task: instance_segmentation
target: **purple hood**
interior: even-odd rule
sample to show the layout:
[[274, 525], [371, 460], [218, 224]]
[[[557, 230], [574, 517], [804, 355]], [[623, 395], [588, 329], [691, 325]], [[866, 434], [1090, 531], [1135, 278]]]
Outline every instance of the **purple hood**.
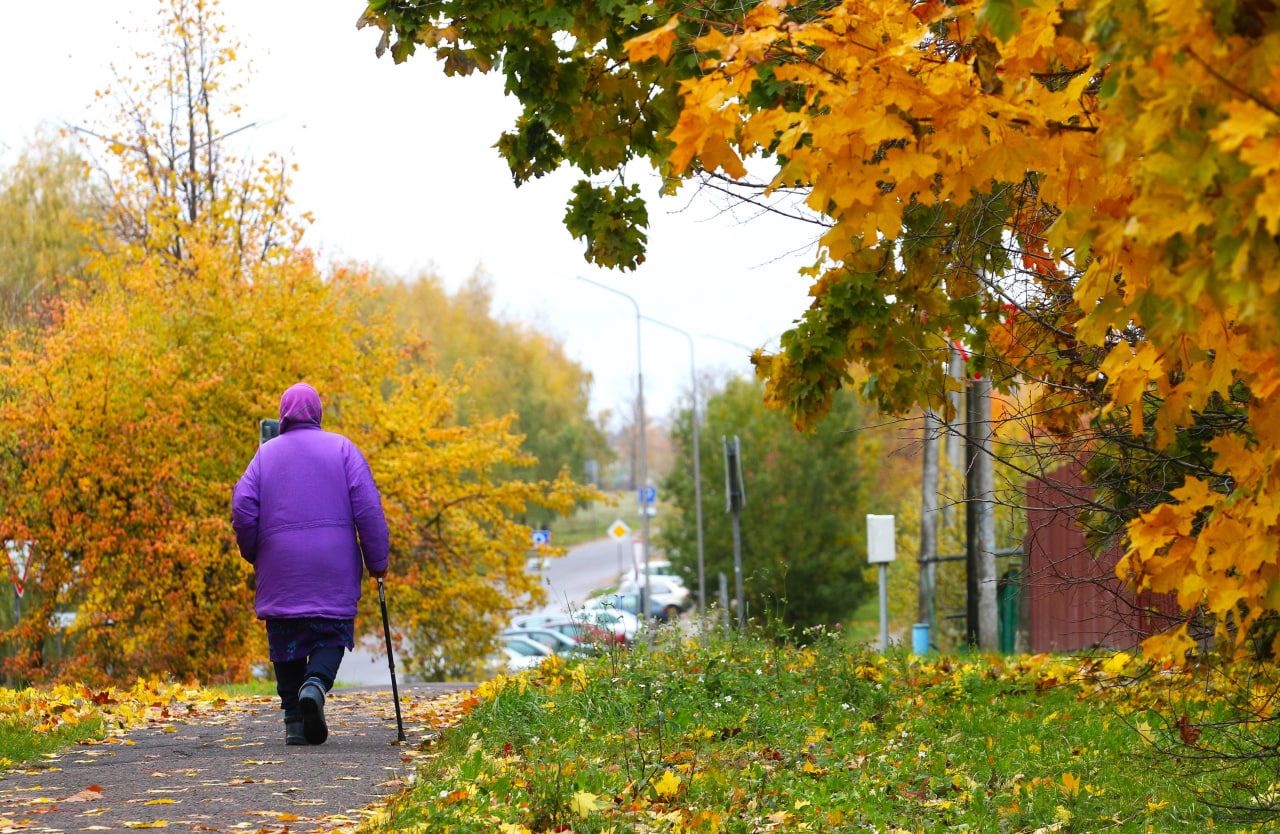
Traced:
[[307, 426], [317, 428], [321, 426], [323, 410], [318, 392], [309, 383], [299, 382], [287, 389], [281, 396], [279, 408], [279, 415], [282, 433], [294, 428]]
[[344, 436], [321, 430], [322, 408], [318, 393], [307, 383], [297, 383], [283, 393], [280, 403], [281, 435], [261, 446], [233, 491], [232, 519], [241, 555], [254, 566], [257, 575], [255, 609], [261, 619], [312, 617], [349, 619], [355, 616], [363, 567], [381, 574], [388, 564], [389, 536], [379, 493], [366, 460], [358, 448]]

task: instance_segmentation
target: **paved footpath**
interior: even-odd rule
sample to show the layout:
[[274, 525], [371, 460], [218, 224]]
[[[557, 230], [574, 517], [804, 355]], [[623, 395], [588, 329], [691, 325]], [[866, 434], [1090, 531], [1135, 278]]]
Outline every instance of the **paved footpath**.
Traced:
[[165, 726], [139, 730], [105, 742], [75, 746], [26, 769], [0, 775], [0, 832], [123, 831], [142, 828], [163, 828], [173, 831], [311, 832], [353, 829], [381, 798], [402, 788], [422, 747], [456, 716], [459, 696], [447, 697], [469, 685], [418, 684], [401, 691], [408, 742], [396, 746], [394, 711], [389, 689], [338, 689], [330, 693], [325, 709], [331, 733], [324, 746], [291, 747], [284, 745], [282, 720], [276, 699], [258, 698], [231, 702], [226, 708], [204, 713], [186, 723], [177, 716]]

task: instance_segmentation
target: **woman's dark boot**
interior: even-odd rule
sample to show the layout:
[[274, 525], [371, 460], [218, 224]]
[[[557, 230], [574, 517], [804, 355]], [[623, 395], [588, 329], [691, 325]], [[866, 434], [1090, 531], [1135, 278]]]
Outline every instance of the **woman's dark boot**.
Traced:
[[308, 743], [304, 734], [304, 722], [301, 714], [285, 714], [285, 743], [290, 746], [301, 745], [305, 745]]
[[324, 717], [325, 688], [323, 684], [318, 678], [308, 678], [299, 691], [299, 704], [302, 712], [303, 734], [306, 741], [311, 744], [322, 744], [327, 740], [328, 732]]

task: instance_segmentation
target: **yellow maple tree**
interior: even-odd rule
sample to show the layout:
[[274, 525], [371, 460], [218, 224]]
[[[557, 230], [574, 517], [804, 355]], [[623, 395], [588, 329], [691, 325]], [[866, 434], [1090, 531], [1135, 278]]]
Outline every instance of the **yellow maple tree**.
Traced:
[[[682, 105], [667, 161], [676, 176], [706, 171], [742, 179], [745, 157], [768, 156], [777, 162], [768, 190], [803, 188], [808, 208], [830, 222], [812, 270], [814, 307], [776, 354], [755, 357], [772, 401], [805, 424], [821, 417], [856, 358], [869, 369], [868, 390], [890, 408], [943, 404], [942, 353], [952, 333], [979, 346], [979, 368], [1037, 384], [1047, 427], [1064, 432], [1084, 417], [1122, 416], [1136, 435], [1152, 429], [1157, 447], [1169, 447], [1215, 403], [1238, 407], [1240, 420], [1209, 441], [1211, 469], [1170, 491], [1128, 525], [1129, 547], [1117, 571], [1135, 587], [1176, 592], [1185, 611], [1207, 610], [1230, 641], [1243, 641], [1255, 622], [1280, 610], [1280, 109], [1280, 25], [1268, 5], [1091, 0], [961, 3], [850, 0], [829, 6], [767, 0], [731, 21], [687, 20], [689, 36], [673, 40], [665, 27], [630, 42], [633, 61], [666, 60], [683, 48], [699, 56], [700, 71], [681, 82]], [[1148, 641], [1154, 653], [1177, 653], [1191, 642], [1183, 628]]]

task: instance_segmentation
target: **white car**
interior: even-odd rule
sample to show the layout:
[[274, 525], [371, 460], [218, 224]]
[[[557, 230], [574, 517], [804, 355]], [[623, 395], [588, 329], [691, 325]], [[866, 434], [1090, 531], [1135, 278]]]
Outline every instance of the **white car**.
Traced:
[[[681, 585], [685, 584], [683, 577], [676, 574], [670, 562], [666, 560], [655, 560], [651, 561], [647, 567], [648, 574], [656, 578], [661, 578]], [[638, 568], [634, 568], [625, 575], [624, 580], [638, 581], [645, 574], [646, 566], [641, 564]]]
[[[672, 581], [666, 577], [651, 576], [648, 581], [649, 589], [653, 601], [661, 606], [667, 613], [668, 618], [672, 618], [688, 608], [691, 598], [689, 590], [680, 583]], [[641, 594], [646, 583], [633, 579], [628, 579], [621, 584], [618, 590], [618, 594]]]
[[559, 613], [541, 613], [539, 614], [527, 614], [516, 617], [511, 622], [510, 628], [515, 629], [530, 629], [539, 628], [548, 622], [552, 622], [564, 619], [564, 615]]
[[598, 598], [589, 602], [579, 611], [571, 616], [576, 621], [580, 620], [610, 631], [616, 636], [629, 643], [633, 641], [640, 627], [639, 619], [630, 612], [618, 609]]
[[506, 659], [507, 670], [512, 673], [534, 668], [541, 664], [544, 659], [552, 655], [551, 651], [548, 647], [529, 639], [523, 637], [503, 635], [500, 639], [502, 652]]

